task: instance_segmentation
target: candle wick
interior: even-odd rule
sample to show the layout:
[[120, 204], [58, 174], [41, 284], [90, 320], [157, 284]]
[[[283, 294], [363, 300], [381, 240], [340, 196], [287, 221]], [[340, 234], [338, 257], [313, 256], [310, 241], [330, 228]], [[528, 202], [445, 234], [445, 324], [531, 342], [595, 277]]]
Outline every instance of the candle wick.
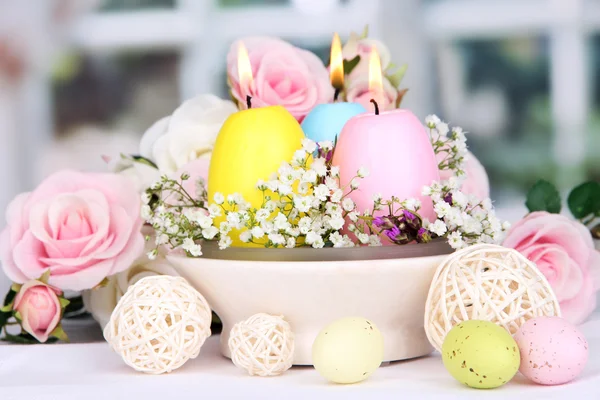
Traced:
[[335, 88], [334, 101], [335, 102], [337, 101], [341, 91], [340, 88]]
[[251, 101], [252, 97], [248, 95], [246, 96], [246, 100], [247, 108], [250, 109], [251, 109], [252, 106]]
[[375, 111], [375, 115], [379, 115], [379, 108], [377, 102], [373, 99], [371, 99], [370, 102], [374, 104]]

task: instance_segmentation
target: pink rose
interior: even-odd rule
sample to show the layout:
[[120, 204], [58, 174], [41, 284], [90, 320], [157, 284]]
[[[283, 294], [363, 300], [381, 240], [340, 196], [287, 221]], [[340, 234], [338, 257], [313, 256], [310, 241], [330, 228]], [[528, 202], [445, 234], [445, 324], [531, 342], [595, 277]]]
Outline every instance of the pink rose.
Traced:
[[241, 85], [239, 81], [238, 70], [238, 55], [239, 41], [234, 42], [227, 57], [228, 78], [232, 94], [242, 108], [246, 108], [246, 95], [252, 96], [252, 107], [260, 107], [272, 105], [280, 105], [286, 108], [300, 123], [316, 104], [332, 102], [334, 91], [330, 83], [328, 73], [326, 68], [317, 56], [310, 52], [296, 47], [280, 39], [269, 37], [249, 37], [242, 40], [248, 51], [253, 74], [254, 82], [249, 88], [247, 84]]
[[383, 88], [383, 93], [377, 93], [369, 91], [369, 81], [368, 72], [352, 79], [348, 84], [346, 91], [346, 98], [348, 102], [355, 102], [360, 104], [370, 112], [374, 112], [374, 105], [370, 102], [372, 98], [377, 102], [380, 111], [387, 110], [392, 110], [396, 108], [396, 101], [398, 97], [398, 90], [390, 83], [388, 79], [384, 77], [382, 78]]
[[[461, 189], [462, 193], [475, 195], [480, 199], [490, 198], [490, 188], [488, 176], [484, 167], [474, 155], [470, 151], [468, 153], [464, 168], [466, 173], [466, 178]], [[440, 178], [443, 180], [447, 180], [454, 175], [451, 170], [440, 170]], [[439, 162], [443, 161], [447, 154], [443, 152], [436, 154], [438, 161]]]
[[600, 253], [594, 249], [594, 245], [590, 232], [580, 223], [562, 215], [543, 212], [533, 212], [515, 224], [509, 232], [504, 242], [504, 246], [516, 249], [529, 259], [535, 263], [550, 283], [556, 295], [561, 307], [563, 317], [572, 323], [577, 324], [582, 322], [594, 311], [596, 304], [596, 293], [600, 288]]
[[21, 287], [15, 298], [12, 309], [20, 314], [21, 325], [24, 330], [36, 338], [39, 342], [44, 343], [60, 322], [62, 311], [60, 302], [58, 296], [62, 295], [61, 291], [46, 284], [38, 280], [30, 280]]
[[128, 178], [115, 174], [82, 173], [66, 170], [51, 175], [32, 192], [19, 195], [10, 203], [6, 214], [7, 226], [0, 236], [0, 257], [4, 271], [13, 282], [23, 283], [31, 279], [35, 279], [50, 270], [49, 283], [64, 290], [82, 290], [94, 287], [106, 277], [127, 269], [144, 249], [144, 238], [140, 231], [142, 224], [140, 216], [140, 197]]

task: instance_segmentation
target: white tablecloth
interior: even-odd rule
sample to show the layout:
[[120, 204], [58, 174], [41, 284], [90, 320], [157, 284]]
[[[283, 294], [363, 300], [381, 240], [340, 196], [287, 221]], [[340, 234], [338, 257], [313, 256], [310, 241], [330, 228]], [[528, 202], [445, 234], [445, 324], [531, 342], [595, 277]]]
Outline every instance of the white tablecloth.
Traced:
[[[113, 353], [105, 342], [44, 345], [0, 345], [0, 400], [63, 400], [126, 399], [130, 400], [239, 399], [312, 399], [316, 398], [337, 399], [504, 399], [509, 400], [532, 399], [600, 399], [600, 315], [596, 314], [593, 319], [581, 327], [590, 344], [590, 359], [582, 376], [574, 382], [563, 386], [547, 387], [532, 384], [520, 375], [503, 387], [485, 391], [467, 388], [453, 379], [445, 370], [438, 354], [410, 361], [392, 363], [381, 367], [365, 382], [353, 385], [330, 385], [311, 367], [294, 368], [279, 377], [269, 378], [250, 377], [218, 353], [218, 336], [210, 337], [198, 357], [171, 374], [155, 376], [138, 373], [126, 366], [117, 354]], [[71, 336], [78, 342], [99, 338], [99, 327], [81, 323], [78, 329], [72, 330]]]

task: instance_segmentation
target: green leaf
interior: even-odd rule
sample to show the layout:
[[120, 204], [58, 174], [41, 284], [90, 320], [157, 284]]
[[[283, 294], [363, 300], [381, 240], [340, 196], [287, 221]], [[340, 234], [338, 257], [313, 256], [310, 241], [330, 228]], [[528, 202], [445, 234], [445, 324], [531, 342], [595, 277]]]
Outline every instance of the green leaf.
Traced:
[[568, 197], [567, 203], [571, 212], [576, 219], [581, 219], [590, 215], [600, 213], [600, 183], [591, 181], [581, 184], [572, 190]]
[[24, 333], [17, 335], [6, 334], [4, 338], [0, 339], [4, 341], [9, 342], [20, 344], [35, 344], [39, 343], [34, 337], [28, 334], [22, 334]]
[[50, 334], [49, 336], [55, 337], [56, 338], [60, 340], [65, 342], [69, 342], [69, 339], [67, 335], [64, 331], [60, 323]]
[[359, 64], [360, 60], [360, 56], [358, 55], [353, 58], [354, 59], [349, 60], [343, 59], [343, 64], [344, 74], [347, 75], [351, 73], [355, 67]]
[[0, 331], [6, 324], [12, 316], [14, 314], [11, 312], [0, 312]]
[[51, 271], [50, 269], [47, 269], [38, 280], [39, 281], [45, 284], [48, 284], [48, 281], [50, 277]]
[[530, 189], [527, 195], [526, 205], [530, 212], [539, 211], [546, 211], [552, 213], [560, 213], [561, 207], [562, 207], [560, 195], [555, 186], [549, 182], [544, 180], [540, 180]]
[[133, 155], [131, 156], [134, 161], [140, 163], [140, 164], [144, 164], [153, 168], [158, 169], [157, 165], [151, 160], [142, 156], [138, 155]]
[[408, 66], [407, 64], [402, 65], [397, 71], [387, 77], [390, 82], [395, 88], [399, 87], [404, 76], [407, 70]]

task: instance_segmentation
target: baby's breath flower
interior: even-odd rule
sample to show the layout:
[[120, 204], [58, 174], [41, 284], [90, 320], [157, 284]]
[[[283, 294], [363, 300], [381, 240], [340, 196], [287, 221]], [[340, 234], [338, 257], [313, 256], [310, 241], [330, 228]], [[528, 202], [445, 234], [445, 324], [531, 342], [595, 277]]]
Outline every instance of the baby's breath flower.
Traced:
[[348, 198], [345, 198], [342, 202], [342, 206], [344, 210], [348, 212], [352, 211], [355, 207], [355, 205], [352, 199]]
[[241, 241], [245, 243], [250, 242], [251, 238], [252, 240], [252, 235], [250, 231], [245, 231], [241, 233], [240, 233], [239, 237]]
[[218, 192], [216, 192], [213, 197], [214, 202], [218, 205], [219, 205], [223, 204], [225, 200], [223, 194]]
[[307, 138], [306, 138], [302, 140], [302, 146], [305, 152], [310, 153], [311, 153], [315, 152], [317, 148], [317, 144], [313, 141]]
[[350, 186], [352, 190], [357, 190], [360, 184], [358, 179], [354, 178], [353, 178], [350, 183]]
[[358, 171], [357, 172], [357, 176], [360, 178], [364, 178], [368, 176], [369, 174], [369, 172], [367, 168], [365, 167], [360, 167]]

